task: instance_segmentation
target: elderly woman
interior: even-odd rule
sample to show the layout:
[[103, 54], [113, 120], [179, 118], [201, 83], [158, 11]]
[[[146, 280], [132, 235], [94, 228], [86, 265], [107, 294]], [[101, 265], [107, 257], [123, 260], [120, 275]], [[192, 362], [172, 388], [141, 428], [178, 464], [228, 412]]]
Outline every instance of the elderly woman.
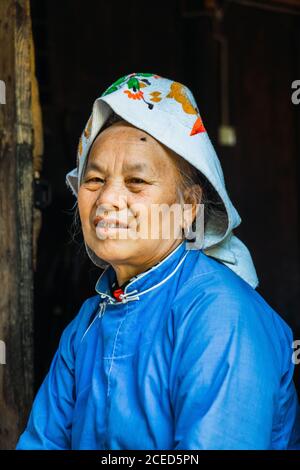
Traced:
[[35, 399], [27, 427], [16, 445], [19, 449], [300, 449], [299, 407], [293, 379], [292, 330], [255, 289], [258, 281], [249, 251], [232, 231], [242, 222], [227, 193], [220, 163], [207, 134], [191, 91], [180, 83], [149, 73], [132, 73], [117, 80], [95, 101], [91, 115], [79, 142], [76, 168], [67, 174], [67, 183], [78, 200], [78, 207], [87, 253], [96, 265], [104, 269], [96, 284], [96, 295], [86, 300], [77, 315], [64, 331], [49, 371]]

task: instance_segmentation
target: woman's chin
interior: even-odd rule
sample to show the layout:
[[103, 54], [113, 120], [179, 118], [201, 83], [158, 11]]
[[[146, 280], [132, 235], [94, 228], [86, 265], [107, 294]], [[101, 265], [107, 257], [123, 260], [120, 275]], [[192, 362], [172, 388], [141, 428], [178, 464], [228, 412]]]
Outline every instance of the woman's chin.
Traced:
[[118, 260], [127, 259], [136, 253], [137, 249], [137, 240], [123, 240], [121, 239], [107, 238], [105, 239], [99, 239], [92, 244], [92, 249], [98, 257], [110, 263]]

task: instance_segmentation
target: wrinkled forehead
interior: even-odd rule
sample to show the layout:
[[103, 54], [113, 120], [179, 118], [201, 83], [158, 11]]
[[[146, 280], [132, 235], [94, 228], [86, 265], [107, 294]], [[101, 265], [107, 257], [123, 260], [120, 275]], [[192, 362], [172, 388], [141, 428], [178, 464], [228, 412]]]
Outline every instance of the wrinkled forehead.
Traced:
[[101, 141], [101, 146], [107, 145], [118, 144], [135, 144], [143, 146], [152, 147], [161, 147], [164, 145], [159, 142], [152, 136], [142, 129], [138, 128], [126, 121], [122, 120], [112, 124], [108, 127], [100, 131], [94, 140], [91, 146], [90, 153], [94, 147], [96, 147]]
[[[124, 152], [129, 160], [131, 159], [142, 160], [142, 156], [147, 161], [149, 169], [165, 169], [171, 164], [177, 166], [176, 155], [174, 151], [170, 149], [146, 132], [132, 125], [126, 121], [121, 121], [111, 125], [107, 128], [99, 132], [92, 144], [87, 155], [83, 173], [89, 168], [94, 160], [99, 160], [102, 156], [116, 154]], [[138, 148], [138, 154], [136, 151]]]

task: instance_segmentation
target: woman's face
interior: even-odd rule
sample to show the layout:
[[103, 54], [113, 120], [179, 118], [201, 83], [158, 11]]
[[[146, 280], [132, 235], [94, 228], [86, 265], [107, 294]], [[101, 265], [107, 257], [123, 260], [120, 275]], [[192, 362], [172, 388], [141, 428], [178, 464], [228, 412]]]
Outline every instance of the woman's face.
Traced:
[[[155, 259], [154, 254], [161, 255], [182, 241], [182, 227], [181, 218], [175, 217], [174, 213], [178, 215], [178, 204], [171, 209], [171, 205], [179, 202], [176, 189], [179, 184], [179, 173], [176, 166], [173, 152], [144, 131], [136, 128], [125, 121], [120, 121], [101, 132], [94, 142], [90, 151], [86, 168], [78, 194], [78, 205], [85, 242], [98, 256], [113, 265], [123, 264], [140, 265]], [[107, 227], [106, 219], [117, 219], [117, 225], [123, 222], [127, 227]], [[157, 207], [161, 209], [160, 215]]]

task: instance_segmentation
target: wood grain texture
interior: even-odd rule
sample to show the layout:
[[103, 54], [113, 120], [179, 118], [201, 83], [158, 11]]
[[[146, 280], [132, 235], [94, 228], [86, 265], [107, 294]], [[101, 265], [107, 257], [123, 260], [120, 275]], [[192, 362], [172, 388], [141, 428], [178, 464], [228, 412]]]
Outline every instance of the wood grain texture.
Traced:
[[0, 0], [0, 44], [5, 44], [0, 56], [0, 78], [6, 82], [6, 104], [0, 106], [0, 281], [1, 285], [0, 308], [0, 339], [6, 343], [6, 365], [0, 365], [0, 449], [13, 448], [25, 424], [33, 396], [33, 351], [32, 347], [33, 325], [33, 283], [32, 266], [33, 198], [33, 135], [31, 97], [31, 69], [30, 46], [31, 29], [29, 0]]

